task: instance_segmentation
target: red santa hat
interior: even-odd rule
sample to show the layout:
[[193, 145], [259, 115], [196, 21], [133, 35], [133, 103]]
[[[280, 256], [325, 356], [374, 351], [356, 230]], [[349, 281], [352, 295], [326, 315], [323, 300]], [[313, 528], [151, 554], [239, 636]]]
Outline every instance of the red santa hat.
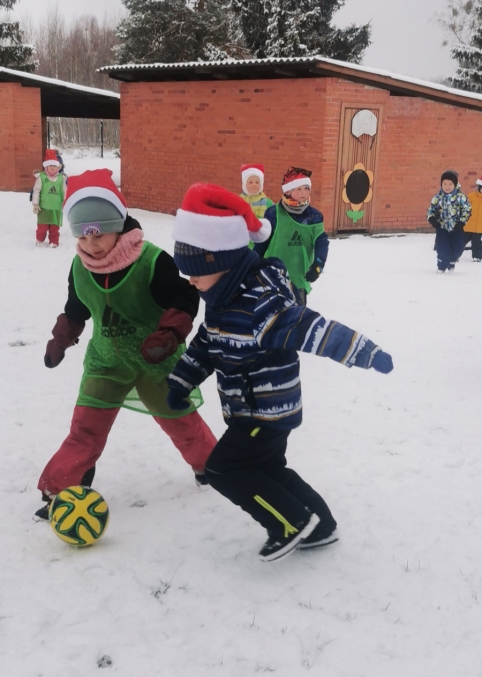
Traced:
[[127, 203], [112, 179], [112, 171], [107, 168], [94, 170], [89, 170], [79, 175], [70, 176], [67, 185], [67, 190], [63, 207], [64, 214], [69, 221], [74, 237], [79, 237], [94, 232], [102, 233], [121, 232], [127, 215]]
[[303, 186], [309, 186], [311, 189], [311, 179], [310, 179], [312, 172], [301, 168], [294, 167], [290, 167], [283, 177], [282, 186], [283, 193], [286, 193], [296, 188]]
[[476, 180], [476, 185], [482, 186], [482, 176], [480, 177]]
[[249, 194], [247, 188], [247, 181], [251, 176], [255, 176], [259, 178], [260, 182], [260, 193], [263, 189], [264, 183], [264, 165], [260, 164], [241, 164], [242, 189], [245, 194]]
[[58, 159], [57, 151], [53, 149], [46, 149], [45, 155], [43, 163], [43, 167], [45, 168], [48, 166], [56, 166], [60, 168], [61, 164]]
[[188, 275], [205, 275], [229, 269], [235, 265], [250, 241], [262, 242], [268, 239], [271, 233], [271, 226], [268, 220], [257, 218], [253, 212], [250, 205], [237, 195], [218, 185], [196, 183], [189, 188], [184, 197], [181, 208], [177, 212], [172, 236], [176, 242], [174, 259], [182, 272]]

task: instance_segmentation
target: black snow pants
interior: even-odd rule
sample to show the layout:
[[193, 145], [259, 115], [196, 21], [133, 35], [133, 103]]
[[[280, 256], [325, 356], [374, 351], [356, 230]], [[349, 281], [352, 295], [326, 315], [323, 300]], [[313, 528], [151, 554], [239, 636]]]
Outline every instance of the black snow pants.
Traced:
[[327, 505], [321, 496], [292, 469], [286, 467], [286, 450], [289, 431], [281, 431], [274, 428], [259, 428], [252, 424], [233, 422], [215, 446], [206, 463], [205, 474], [210, 485], [220, 493], [247, 512], [257, 521], [268, 530], [270, 536], [279, 537], [286, 537], [291, 527], [297, 528], [306, 523], [310, 513], [317, 514], [328, 535], [335, 529], [336, 523]]

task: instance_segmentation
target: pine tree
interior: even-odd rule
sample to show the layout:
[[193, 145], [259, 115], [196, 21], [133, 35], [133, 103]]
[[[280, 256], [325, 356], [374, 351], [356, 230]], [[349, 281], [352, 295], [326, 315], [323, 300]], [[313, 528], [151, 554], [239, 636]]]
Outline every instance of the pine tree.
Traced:
[[370, 43], [370, 23], [360, 26], [352, 25], [345, 29], [337, 29], [331, 25], [333, 16], [344, 4], [346, 0], [232, 0], [232, 7], [239, 21], [243, 39], [253, 58], [278, 57], [294, 57], [319, 55], [350, 62], [359, 63], [365, 50]]
[[121, 0], [131, 14], [119, 23], [117, 31], [121, 44], [116, 50], [117, 63], [135, 62], [140, 63], [167, 62], [206, 61], [227, 58], [226, 46], [229, 42], [228, 21], [228, 0], [196, 0], [187, 4], [186, 0]]
[[[36, 64], [31, 60], [35, 51], [33, 45], [22, 44], [23, 34], [19, 22], [4, 21], [0, 23], [0, 66], [26, 72], [35, 72]], [[17, 0], [0, 0], [0, 9], [10, 10], [16, 5]]]
[[480, 93], [482, 93], [482, 0], [478, 0], [473, 9], [474, 23], [471, 38], [468, 44], [460, 44], [453, 48], [451, 52], [452, 56], [457, 60], [459, 65], [455, 76], [450, 79], [452, 86], [459, 89]]

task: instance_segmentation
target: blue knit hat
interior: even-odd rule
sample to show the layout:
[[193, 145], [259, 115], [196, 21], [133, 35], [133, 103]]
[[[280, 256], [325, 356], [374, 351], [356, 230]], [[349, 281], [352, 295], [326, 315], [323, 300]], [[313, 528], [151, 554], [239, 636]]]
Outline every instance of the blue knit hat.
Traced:
[[262, 242], [268, 239], [271, 233], [271, 225], [267, 219], [258, 219], [253, 212], [250, 205], [237, 195], [220, 186], [198, 183], [192, 185], [187, 191], [182, 204], [182, 208], [177, 211], [176, 220], [172, 235], [175, 240], [174, 261], [183, 274], [191, 276], [203, 276], [231, 269], [240, 261], [250, 241]]

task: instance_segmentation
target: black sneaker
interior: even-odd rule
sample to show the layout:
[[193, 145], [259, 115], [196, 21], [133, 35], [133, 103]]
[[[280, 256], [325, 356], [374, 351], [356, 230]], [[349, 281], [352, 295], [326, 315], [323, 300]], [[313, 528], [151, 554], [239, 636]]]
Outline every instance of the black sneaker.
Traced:
[[32, 518], [36, 521], [49, 521], [49, 510], [51, 502], [52, 501], [49, 501], [42, 507], [34, 513], [34, 517]]
[[204, 471], [194, 471], [196, 485], [199, 487], [208, 485], [209, 483], [205, 475]]
[[329, 545], [339, 540], [336, 527], [332, 532], [327, 534], [326, 527], [324, 529], [320, 523], [306, 539], [296, 547], [300, 550], [304, 550]]
[[312, 514], [308, 522], [298, 531], [285, 538], [270, 537], [259, 553], [260, 560], [268, 562], [282, 559], [293, 552], [297, 547], [301, 541], [308, 537], [316, 527], [320, 521], [318, 515]]

